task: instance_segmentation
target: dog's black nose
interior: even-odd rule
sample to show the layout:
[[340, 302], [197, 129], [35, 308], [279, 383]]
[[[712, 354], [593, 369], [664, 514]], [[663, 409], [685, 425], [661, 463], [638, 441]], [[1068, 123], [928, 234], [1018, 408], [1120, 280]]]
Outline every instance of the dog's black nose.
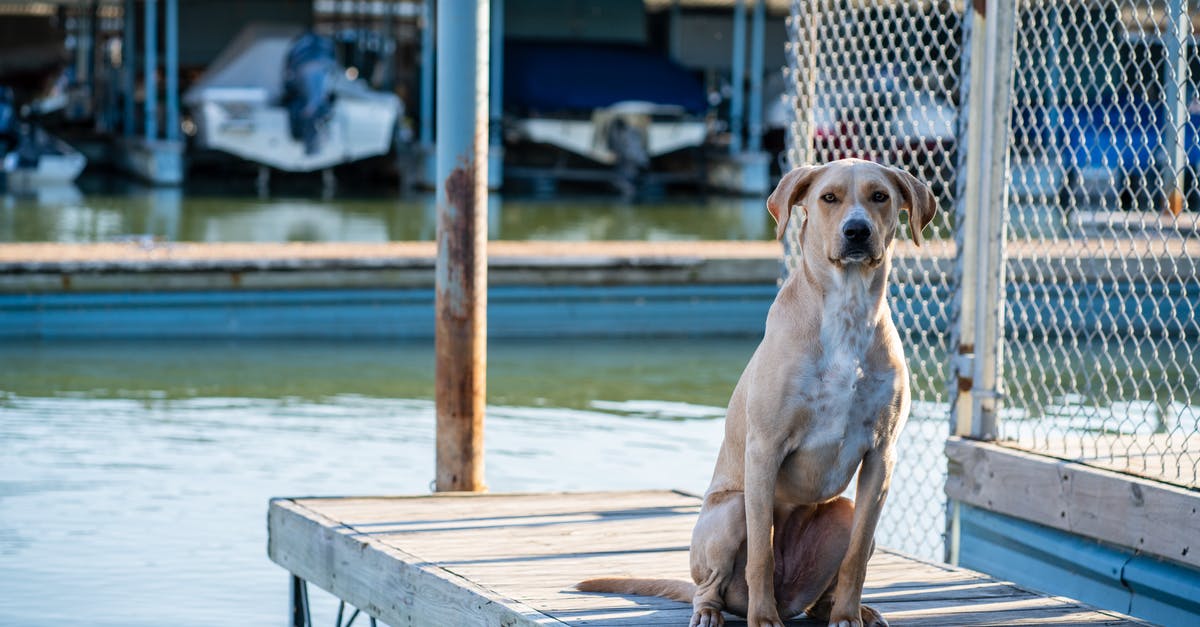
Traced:
[[866, 220], [858, 219], [847, 221], [843, 226], [843, 234], [847, 243], [854, 244], [861, 244], [866, 243], [870, 236], [871, 232], [870, 224]]

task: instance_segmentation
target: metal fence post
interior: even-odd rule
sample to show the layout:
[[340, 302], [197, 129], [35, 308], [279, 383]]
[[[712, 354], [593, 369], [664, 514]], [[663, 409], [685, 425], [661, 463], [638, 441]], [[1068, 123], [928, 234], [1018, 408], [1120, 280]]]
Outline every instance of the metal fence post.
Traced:
[[439, 0], [437, 11], [437, 164], [438, 254], [436, 264], [436, 368], [437, 458], [436, 489], [440, 491], [480, 491], [484, 489], [483, 453], [486, 359], [487, 190], [490, 14], [488, 0]]
[[955, 406], [955, 434], [983, 439], [994, 439], [997, 433], [996, 417], [1001, 391], [1005, 261], [1004, 256], [1008, 186], [1007, 182], [1010, 109], [1013, 75], [1015, 0], [975, 1], [971, 17], [972, 25], [966, 175], [966, 205], [961, 226], [964, 236], [959, 270], [963, 278], [962, 303], [958, 320], [959, 354], [955, 361], [959, 394]]
[[[956, 271], [960, 279], [959, 308], [956, 322], [957, 352], [953, 357], [957, 394], [951, 407], [952, 430], [955, 435], [991, 440], [997, 436], [996, 418], [1001, 396], [1005, 291], [1005, 240], [1008, 187], [1008, 156], [1016, 13], [1015, 0], [977, 0], [970, 4], [968, 19], [969, 49], [964, 64], [968, 78], [966, 135], [960, 143], [965, 151], [965, 205], [959, 214], [961, 238]], [[958, 563], [959, 512], [957, 502], [947, 502], [946, 561]]]

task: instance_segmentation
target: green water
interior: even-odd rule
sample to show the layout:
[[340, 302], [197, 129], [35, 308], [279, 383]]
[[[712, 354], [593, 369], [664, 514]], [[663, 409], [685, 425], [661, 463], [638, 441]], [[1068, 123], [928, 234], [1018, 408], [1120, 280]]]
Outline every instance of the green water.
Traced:
[[[11, 343], [0, 344], [0, 607], [0, 625], [270, 625], [284, 622], [286, 573], [266, 559], [265, 513], [269, 497], [306, 494], [426, 494], [434, 471], [433, 347], [428, 343], [257, 342], [253, 343], [185, 342]], [[722, 435], [724, 404], [754, 346], [753, 339], [709, 341], [494, 342], [490, 352], [486, 476], [492, 491], [677, 488], [703, 491]], [[314, 589], [313, 610], [320, 624], [333, 624], [334, 601]]]
[[[0, 194], [0, 242], [96, 242], [144, 238], [196, 242], [239, 241], [274, 242], [299, 241], [389, 241], [433, 240], [436, 226], [436, 209], [432, 194], [404, 195], [389, 189], [347, 189], [332, 196], [279, 194], [264, 198], [231, 185], [223, 191], [191, 187], [184, 189], [157, 189], [135, 186], [115, 186], [99, 181], [86, 181], [77, 187], [50, 188], [27, 194]], [[773, 238], [773, 225], [762, 198], [696, 197], [671, 197], [658, 201], [632, 204], [605, 197], [567, 197], [548, 200], [494, 196], [489, 203], [489, 238], [511, 240], [757, 240]]]
[[[286, 615], [286, 574], [265, 557], [265, 511], [270, 496], [427, 493], [434, 468], [433, 346], [426, 342], [170, 342], [7, 342], [0, 349], [0, 625], [42, 626], [79, 623], [98, 626], [280, 624]], [[752, 338], [638, 340], [496, 341], [489, 346], [486, 478], [495, 492], [664, 488], [704, 491], [722, 435], [725, 403], [756, 344]], [[1062, 432], [1153, 432], [1167, 411], [1172, 427], [1189, 433], [1200, 428], [1200, 408], [1189, 403], [1198, 380], [1191, 353], [1153, 344], [1087, 344], [1054, 362], [1069, 371], [1096, 373], [1071, 393], [1052, 371], [1014, 364], [1004, 375], [1012, 396], [1003, 423], [1017, 431], [1039, 425]], [[901, 435], [893, 490], [877, 535], [880, 544], [932, 559], [940, 558], [944, 505], [943, 442], [948, 430], [944, 350], [927, 346], [910, 356], [914, 385], [913, 415]], [[1009, 343], [1014, 357], [1051, 363], [1045, 342]], [[332, 624], [336, 601], [314, 590], [313, 609], [319, 624]], [[1035, 388], [1053, 391], [1045, 403], [1020, 404]], [[1104, 355], [1138, 355], [1137, 366]], [[1143, 389], [1122, 386], [1147, 379], [1157, 383]]]
[[[100, 398], [168, 400], [201, 397], [244, 398], [292, 398], [314, 401], [341, 394], [394, 398], [433, 399], [434, 389], [434, 351], [428, 342], [355, 342], [309, 341], [224, 342], [194, 341], [140, 342], [100, 341], [63, 343], [13, 342], [0, 346], [0, 391], [29, 396], [52, 396], [66, 392]], [[493, 341], [488, 344], [489, 403], [502, 405], [551, 406], [583, 410], [595, 399], [615, 401], [646, 399], [723, 407], [756, 343], [753, 338], [716, 339], [656, 339], [652, 341], [615, 340]]]
[[[265, 513], [269, 497], [308, 494], [426, 494], [434, 469], [433, 347], [428, 343], [249, 342], [177, 342], [11, 343], [0, 344], [0, 617], [0, 624], [31, 627], [79, 623], [97, 626], [282, 624], [287, 596], [285, 572], [265, 558]], [[486, 483], [495, 492], [667, 488], [704, 491], [723, 432], [724, 404], [756, 344], [752, 338], [605, 341], [493, 342], [489, 348]], [[944, 408], [930, 402], [917, 408], [906, 434], [899, 477], [915, 468], [934, 470], [919, 492], [896, 492], [885, 529], [919, 529], [920, 546], [935, 546], [941, 530], [939, 445], [945, 431]], [[313, 609], [317, 624], [332, 624], [336, 602], [314, 589]], [[884, 530], [880, 542], [906, 548], [911, 532], [899, 537]]]

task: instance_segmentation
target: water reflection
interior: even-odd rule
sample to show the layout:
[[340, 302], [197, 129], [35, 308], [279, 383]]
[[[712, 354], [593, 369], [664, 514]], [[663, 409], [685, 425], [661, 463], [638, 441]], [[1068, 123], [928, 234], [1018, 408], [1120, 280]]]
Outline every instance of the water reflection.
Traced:
[[[149, 238], [168, 241], [214, 242], [219, 241], [285, 242], [290, 241], [374, 241], [433, 240], [436, 234], [436, 208], [433, 194], [398, 197], [382, 190], [377, 197], [346, 195], [325, 200], [314, 196], [260, 198], [252, 195], [230, 195], [202, 190], [132, 186], [119, 188], [87, 182], [82, 186], [7, 192], [0, 197], [0, 242], [56, 241], [61, 242], [97, 242]], [[677, 197], [636, 205], [613, 199], [588, 197], [543, 199], [491, 196], [488, 203], [489, 238], [512, 240], [759, 240], [772, 238], [771, 220], [761, 198], [701, 197]]]

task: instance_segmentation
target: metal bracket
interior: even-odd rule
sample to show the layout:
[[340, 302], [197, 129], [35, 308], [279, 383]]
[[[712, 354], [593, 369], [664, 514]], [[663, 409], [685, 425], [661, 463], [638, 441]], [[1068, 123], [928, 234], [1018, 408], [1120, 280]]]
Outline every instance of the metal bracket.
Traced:
[[971, 393], [973, 397], [983, 399], [990, 399], [996, 401], [1003, 401], [1006, 397], [1004, 393], [998, 390], [978, 388], [972, 388]]
[[973, 377], [975, 357], [974, 353], [965, 353], [952, 356], [951, 361], [953, 371], [957, 374], [960, 379], [965, 378], [969, 379]]

